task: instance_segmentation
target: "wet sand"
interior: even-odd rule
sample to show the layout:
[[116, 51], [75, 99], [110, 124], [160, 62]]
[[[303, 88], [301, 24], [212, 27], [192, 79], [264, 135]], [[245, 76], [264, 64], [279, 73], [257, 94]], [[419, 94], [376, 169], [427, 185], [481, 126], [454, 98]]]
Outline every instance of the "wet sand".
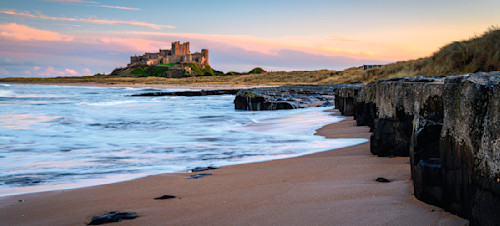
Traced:
[[[361, 145], [293, 158], [223, 167], [219, 169], [202, 172], [214, 174], [197, 179], [185, 179], [193, 174], [182, 173], [162, 174], [119, 183], [76, 189], [37, 193], [0, 198], [0, 225], [81, 225], [89, 223], [93, 216], [107, 213], [111, 211], [129, 211], [138, 213], [138, 218], [117, 223], [123, 225], [466, 225], [467, 221], [435, 207], [416, 200], [412, 194], [410, 177], [409, 158], [380, 158], [372, 155], [369, 151], [369, 142]], [[318, 130], [316, 134], [332, 138], [369, 138], [370, 133], [368, 127], [356, 127], [352, 116], [341, 122], [328, 125]], [[153, 199], [163, 195], [175, 195], [176, 199], [158, 200]], [[379, 177], [383, 177], [393, 181], [389, 183], [379, 183], [374, 180]]]

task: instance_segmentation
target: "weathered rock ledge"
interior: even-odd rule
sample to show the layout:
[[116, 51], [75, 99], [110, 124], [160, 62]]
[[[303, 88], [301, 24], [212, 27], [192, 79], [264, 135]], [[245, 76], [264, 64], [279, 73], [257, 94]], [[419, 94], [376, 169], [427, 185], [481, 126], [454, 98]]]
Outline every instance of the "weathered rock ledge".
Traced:
[[360, 87], [350, 87], [337, 90], [335, 105], [344, 115], [354, 115], [358, 125], [368, 125], [373, 133], [371, 139], [371, 153], [380, 156], [410, 156], [412, 177], [415, 196], [422, 201], [439, 206], [451, 212], [470, 220], [471, 225], [500, 225], [500, 77], [500, 72], [479, 73], [436, 79], [420, 77], [383, 80]]
[[316, 106], [329, 106], [333, 105], [335, 91], [343, 87], [350, 87], [356, 85], [293, 85], [295, 86], [272, 87], [249, 89], [238, 92], [234, 101], [235, 109], [255, 111], [266, 110], [293, 109]]

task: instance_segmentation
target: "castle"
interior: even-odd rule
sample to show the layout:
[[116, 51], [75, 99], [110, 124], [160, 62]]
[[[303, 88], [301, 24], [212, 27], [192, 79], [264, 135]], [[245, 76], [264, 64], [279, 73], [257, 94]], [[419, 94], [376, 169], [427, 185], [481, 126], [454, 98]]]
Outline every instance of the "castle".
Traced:
[[182, 44], [178, 41], [170, 43], [172, 46], [170, 50], [166, 49], [160, 49], [159, 52], [153, 53], [146, 53], [141, 56], [131, 56], [130, 65], [137, 63], [144, 63], [148, 65], [165, 64], [171, 64], [194, 63], [198, 64], [201, 66], [208, 66], [209, 64], [208, 49], [202, 49], [201, 52], [190, 53], [189, 42], [182, 43]]

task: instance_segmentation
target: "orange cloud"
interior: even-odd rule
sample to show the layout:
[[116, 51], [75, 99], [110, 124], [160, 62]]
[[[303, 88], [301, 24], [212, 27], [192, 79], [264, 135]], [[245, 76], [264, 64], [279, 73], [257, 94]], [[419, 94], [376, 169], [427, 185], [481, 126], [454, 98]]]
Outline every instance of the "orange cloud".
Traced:
[[[51, 66], [49, 66], [45, 69], [46, 70], [39, 73], [40, 76], [77, 76], [80, 74], [75, 70], [67, 68], [65, 70], [61, 71], [58, 70]], [[35, 71], [37, 71], [36, 69]]]
[[175, 28], [175, 26], [169, 25], [161, 25], [149, 23], [132, 21], [107, 20], [95, 19], [70, 18], [62, 17], [54, 17], [42, 15], [43, 14], [37, 15], [32, 14], [29, 12], [17, 12], [13, 10], [0, 10], [0, 14], [4, 14], [13, 16], [24, 17], [35, 19], [47, 20], [60, 21], [65, 21], [85, 23], [99, 24], [108, 25], [125, 25], [138, 26], [147, 27], [155, 29], [170, 28]]
[[66, 75], [68, 75], [77, 76], [78, 74], [79, 73], [72, 69], [67, 69], [69, 68], [65, 69], [65, 71], [64, 71]]
[[2, 36], [11, 39], [23, 41], [71, 41], [74, 39], [72, 36], [64, 35], [54, 32], [36, 29], [24, 25], [20, 25], [15, 23], [0, 25], [0, 36]]

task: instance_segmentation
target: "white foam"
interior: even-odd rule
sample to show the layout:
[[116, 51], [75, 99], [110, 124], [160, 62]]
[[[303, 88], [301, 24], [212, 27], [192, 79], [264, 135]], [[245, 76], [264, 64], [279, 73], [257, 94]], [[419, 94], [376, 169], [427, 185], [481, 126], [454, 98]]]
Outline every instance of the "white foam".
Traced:
[[8, 90], [0, 90], [0, 97], [14, 97], [16, 96], [12, 91]]
[[[125, 100], [121, 101], [117, 101], [101, 102], [92, 103], [84, 102], [80, 102], [79, 105], [90, 106], [108, 106], [121, 105], [130, 104], [139, 103], [142, 101], [134, 100]], [[142, 102], [144, 102], [143, 100]]]
[[302, 112], [276, 118], [272, 118], [260, 120], [252, 119], [253, 123], [246, 126], [242, 129], [259, 132], [268, 133], [279, 134], [302, 135], [313, 135], [315, 131], [325, 125], [340, 122], [346, 118], [342, 116], [331, 116], [331, 112], [324, 112], [325, 109], [321, 108], [312, 108], [308, 111]]

